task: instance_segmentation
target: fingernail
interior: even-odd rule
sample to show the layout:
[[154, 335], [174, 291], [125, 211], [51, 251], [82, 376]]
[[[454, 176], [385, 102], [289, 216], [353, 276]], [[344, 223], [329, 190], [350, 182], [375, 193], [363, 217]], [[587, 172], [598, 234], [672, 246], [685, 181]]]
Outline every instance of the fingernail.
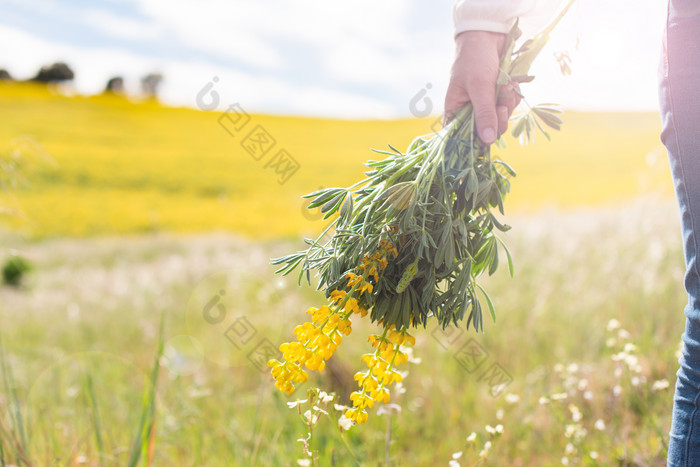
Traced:
[[496, 138], [496, 134], [494, 129], [492, 128], [487, 128], [485, 129], [484, 129], [481, 136], [484, 143], [489, 144], [493, 143], [494, 142]]

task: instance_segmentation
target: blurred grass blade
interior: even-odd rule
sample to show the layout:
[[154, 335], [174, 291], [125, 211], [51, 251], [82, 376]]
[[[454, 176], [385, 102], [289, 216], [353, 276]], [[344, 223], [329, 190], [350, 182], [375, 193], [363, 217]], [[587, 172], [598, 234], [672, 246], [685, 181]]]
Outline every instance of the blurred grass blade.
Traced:
[[7, 362], [4, 351], [2, 342], [2, 338], [0, 335], [0, 365], [2, 369], [4, 387], [11, 406], [9, 410], [14, 431], [19, 435], [20, 445], [13, 444], [18, 465], [22, 465], [21, 459], [26, 456], [22, 455], [27, 452], [27, 444], [24, 429], [21, 411], [15, 385], [10, 366]]
[[149, 379], [144, 390], [141, 415], [137, 432], [134, 439], [128, 465], [130, 467], [136, 467], [143, 453], [147, 454], [146, 464], [150, 464], [150, 459], [155, 441], [153, 437], [155, 428], [156, 396], [157, 383], [159, 374], [160, 362], [164, 348], [164, 314], [161, 319], [157, 354]]
[[92, 376], [92, 371], [87, 371], [87, 375], [85, 383], [86, 387], [85, 389], [88, 397], [88, 401], [92, 415], [92, 420], [95, 432], [95, 436], [98, 452], [99, 466], [103, 465], [104, 446], [103, 444], [101, 424], [99, 414], [99, 410], [95, 394]]

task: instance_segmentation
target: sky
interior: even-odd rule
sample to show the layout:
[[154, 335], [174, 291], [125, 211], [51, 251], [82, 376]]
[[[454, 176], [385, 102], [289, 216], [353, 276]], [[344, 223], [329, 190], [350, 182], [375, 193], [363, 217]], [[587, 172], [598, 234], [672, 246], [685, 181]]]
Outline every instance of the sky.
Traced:
[[[124, 76], [129, 92], [138, 93], [140, 77], [153, 71], [164, 74], [160, 97], [168, 105], [224, 109], [236, 103], [250, 113], [346, 118], [398, 118], [441, 113], [454, 51], [450, 0], [0, 0], [0, 66], [19, 79], [31, 78], [40, 66], [63, 60], [76, 71], [75, 90], [83, 95], [101, 92], [110, 76]], [[572, 110], [655, 110], [657, 106], [656, 73], [665, 13], [665, 0], [578, 0], [532, 69], [536, 79], [522, 88], [529, 103], [554, 102]], [[563, 76], [553, 54], [564, 51], [571, 56], [572, 75]]]

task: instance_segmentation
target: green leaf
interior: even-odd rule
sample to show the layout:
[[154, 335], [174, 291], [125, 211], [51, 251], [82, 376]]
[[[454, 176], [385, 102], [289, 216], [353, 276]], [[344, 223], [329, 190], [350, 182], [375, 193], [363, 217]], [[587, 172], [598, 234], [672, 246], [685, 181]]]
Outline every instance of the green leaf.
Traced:
[[491, 299], [487, 293], [482, 286], [476, 283], [475, 284], [480, 290], [484, 296], [487, 302], [488, 307], [494, 323], [496, 322], [496, 317], [495, 308]]

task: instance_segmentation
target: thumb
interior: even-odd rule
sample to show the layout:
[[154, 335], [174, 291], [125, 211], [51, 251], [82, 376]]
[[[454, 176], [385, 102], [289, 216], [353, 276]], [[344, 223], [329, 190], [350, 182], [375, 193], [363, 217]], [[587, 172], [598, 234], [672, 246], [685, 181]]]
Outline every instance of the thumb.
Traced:
[[495, 87], [492, 81], [486, 80], [480, 80], [473, 83], [469, 88], [469, 93], [473, 107], [476, 121], [476, 125], [478, 134], [483, 143], [489, 145], [495, 142], [497, 138], [498, 119], [496, 109], [496, 96]]

